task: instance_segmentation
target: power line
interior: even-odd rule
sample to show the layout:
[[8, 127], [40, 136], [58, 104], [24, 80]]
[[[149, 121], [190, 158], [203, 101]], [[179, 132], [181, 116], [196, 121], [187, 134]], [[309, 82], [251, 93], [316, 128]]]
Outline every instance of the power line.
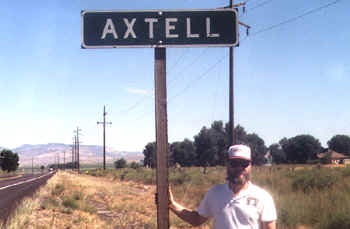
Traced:
[[340, 2], [342, 0], [338, 0], [331, 2], [327, 4], [321, 6], [308, 11], [302, 14], [291, 18], [274, 25], [267, 27], [256, 32], [251, 34], [251, 36], [252, 36], [268, 31], [286, 24], [293, 22], [306, 16], [319, 11], [323, 9], [327, 8]]
[[[216, 88], [213, 94], [213, 100], [212, 111], [212, 115], [211, 120], [215, 120], [214, 117], [215, 117], [215, 113], [217, 110], [216, 108], [217, 104], [217, 100], [220, 89], [219, 88], [220, 84], [218, 84], [220, 83], [216, 84]], [[220, 68], [216, 76], [218, 82], [222, 82], [222, 79], [221, 78], [223, 74], [222, 72], [222, 68]], [[221, 92], [225, 91], [226, 90], [221, 90]]]
[[194, 85], [194, 81], [195, 82], [201, 79], [206, 75], [215, 67], [224, 60], [225, 57], [227, 57], [227, 55], [224, 55], [216, 62], [211, 66], [203, 73], [201, 74], [189, 83], [180, 91], [174, 96], [173, 96], [167, 101], [169, 102], [173, 99], [174, 99], [186, 91]]
[[[195, 82], [199, 81], [200, 80], [204, 77], [211, 71], [226, 58], [227, 58], [227, 54], [224, 55], [204, 72], [203, 73], [199, 75], [185, 86], [185, 87], [176, 94], [175, 95], [168, 98], [168, 103], [172, 102], [173, 100], [182, 94], [189, 89], [194, 86]], [[136, 120], [140, 120], [146, 117], [146, 115], [148, 112], [149, 111], [145, 111], [139, 118], [136, 118]]]
[[[143, 97], [139, 100], [135, 102], [135, 103], [125, 110], [119, 111], [124, 114], [129, 112], [137, 107], [143, 102], [147, 99], [151, 97], [149, 96], [144, 95], [146, 96]], [[152, 98], [154, 95], [154, 93], [152, 93]]]
[[169, 71], [167, 71], [168, 75], [170, 71], [171, 73], [174, 68], [175, 70], [175, 68], [183, 58], [185, 55], [189, 53], [185, 48], [184, 50], [183, 48], [182, 53], [177, 59], [173, 65], [169, 68]]
[[[195, 58], [194, 59], [192, 62], [181, 69], [182, 71], [180, 72], [182, 73], [188, 68], [193, 66], [200, 58], [204, 56], [204, 53], [210, 48], [206, 47], [208, 48], [203, 49], [201, 53]], [[177, 77], [175, 78], [174, 78], [168, 82], [168, 86], [171, 86], [172, 84], [173, 83], [177, 81], [175, 80], [179, 78]], [[178, 73], [180, 74], [177, 74], [177, 76], [184, 75], [182, 74]]]
[[270, 2], [274, 0], [266, 0], [250, 8], [247, 9], [249, 10], [253, 10], [261, 7], [269, 3]]
[[[154, 98], [154, 92], [153, 92], [151, 96], [146, 95], [132, 105], [128, 108], [124, 110], [120, 111], [120, 112], [124, 114], [129, 112], [133, 110], [146, 100], [150, 98]], [[191, 60], [191, 63], [180, 69], [182, 70], [181, 73], [182, 73], [188, 68], [192, 66], [201, 58], [208, 49], [209, 48], [205, 48], [192, 62]], [[175, 67], [180, 61], [188, 52], [186, 52], [184, 51], [180, 56], [175, 63], [170, 69], [171, 70], [167, 71], [167, 74], [170, 75], [174, 72], [172, 71]], [[180, 73], [175, 75], [177, 76], [168, 81], [168, 87], [171, 87], [174, 82], [178, 81], [179, 76], [184, 74], [181, 74]], [[153, 91], [155, 90], [153, 89], [151, 90]]]
[[[342, 0], [338, 0], [334, 1], [316, 8], [308, 11], [300, 15], [291, 18], [274, 25], [267, 27], [256, 32], [251, 34], [250, 36], [254, 36], [261, 33], [268, 31], [286, 24], [293, 22], [306, 16], [321, 10], [325, 8], [327, 8], [340, 2]], [[222, 58], [207, 71], [203, 74], [199, 76], [178, 93], [170, 99], [168, 100], [170, 101], [175, 98], [179, 96], [182, 93], [189, 89], [193, 84], [191, 83], [197, 81], [202, 78], [216, 66], [219, 63], [224, 59]], [[126, 110], [123, 112], [128, 112], [134, 109], [135, 108], [148, 97], [144, 97]], [[261, 7], [267, 4], [273, 0], [265, 0], [256, 5], [249, 10], [253, 10], [260, 7]], [[207, 49], [206, 49], [202, 51], [202, 52], [195, 60], [191, 62], [192, 63], [183, 68], [184, 69], [192, 65], [199, 60], [202, 55]], [[172, 68], [177, 65], [180, 60], [181, 60], [185, 53], [183, 53], [177, 60]], [[174, 78], [169, 82], [169, 86], [170, 85], [178, 78]], [[242, 42], [248, 38], [248, 36], [245, 37], [245, 38], [240, 41], [240, 43]], [[247, 0], [246, 3], [251, 1]]]

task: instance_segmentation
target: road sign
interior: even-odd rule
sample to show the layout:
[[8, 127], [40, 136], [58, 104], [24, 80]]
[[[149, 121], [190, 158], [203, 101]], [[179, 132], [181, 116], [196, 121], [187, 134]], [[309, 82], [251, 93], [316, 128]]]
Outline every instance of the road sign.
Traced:
[[235, 46], [238, 42], [238, 24], [237, 11], [234, 9], [217, 9], [213, 10], [160, 10], [138, 11], [82, 11], [82, 48], [108, 48], [131, 47], [166, 47], [221, 46]]

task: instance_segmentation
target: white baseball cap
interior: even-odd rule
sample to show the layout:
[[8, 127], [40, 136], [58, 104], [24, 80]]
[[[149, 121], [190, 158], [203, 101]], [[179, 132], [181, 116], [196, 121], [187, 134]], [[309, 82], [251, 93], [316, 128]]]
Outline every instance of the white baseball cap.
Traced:
[[251, 161], [251, 150], [248, 146], [239, 144], [241, 145], [234, 145], [230, 147], [229, 146], [228, 155], [228, 159], [235, 159], [235, 158], [247, 160]]

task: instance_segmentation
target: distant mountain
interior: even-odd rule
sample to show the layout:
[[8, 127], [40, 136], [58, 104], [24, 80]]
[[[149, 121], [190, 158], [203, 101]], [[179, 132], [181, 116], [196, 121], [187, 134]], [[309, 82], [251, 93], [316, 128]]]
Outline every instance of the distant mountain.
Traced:
[[[26, 144], [11, 150], [14, 152], [18, 153], [20, 161], [20, 166], [28, 166], [32, 164], [32, 160], [35, 165], [46, 165], [56, 163], [64, 163], [64, 161], [67, 163], [72, 161], [72, 149], [71, 145], [67, 145], [62, 143], [50, 143], [46, 144], [40, 144], [34, 145]], [[102, 163], [103, 159], [103, 147], [94, 145], [80, 145], [79, 149], [80, 161], [81, 164], [93, 164]], [[144, 156], [142, 152], [133, 152], [119, 151], [114, 149], [110, 147], [106, 147], [106, 163], [111, 163], [116, 160], [123, 158], [128, 161], [137, 161], [143, 160]]]

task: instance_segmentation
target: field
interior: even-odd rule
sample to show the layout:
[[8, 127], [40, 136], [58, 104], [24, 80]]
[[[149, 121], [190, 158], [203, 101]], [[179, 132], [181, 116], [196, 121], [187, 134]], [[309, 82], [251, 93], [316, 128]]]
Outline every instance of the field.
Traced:
[[[42, 188], [31, 198], [25, 199], [5, 228], [11, 229], [18, 228], [120, 228], [156, 228], [156, 207], [154, 203], [155, 183], [155, 170], [140, 168], [139, 169], [101, 170], [86, 170], [80, 175], [70, 172], [59, 172]], [[273, 166], [271, 167], [254, 167], [252, 181], [268, 190], [274, 198], [278, 213], [277, 229], [306, 229], [310, 228], [321, 229], [350, 229], [350, 180], [350, 168], [329, 168], [305, 166]], [[169, 181], [176, 200], [191, 208], [195, 208], [205, 193], [213, 184], [225, 182], [225, 167], [208, 168], [205, 174], [202, 168], [194, 167], [192, 168], [169, 169]], [[192, 228], [179, 219], [174, 214], [170, 213], [170, 222], [171, 228]], [[212, 228], [210, 222], [198, 228]]]

